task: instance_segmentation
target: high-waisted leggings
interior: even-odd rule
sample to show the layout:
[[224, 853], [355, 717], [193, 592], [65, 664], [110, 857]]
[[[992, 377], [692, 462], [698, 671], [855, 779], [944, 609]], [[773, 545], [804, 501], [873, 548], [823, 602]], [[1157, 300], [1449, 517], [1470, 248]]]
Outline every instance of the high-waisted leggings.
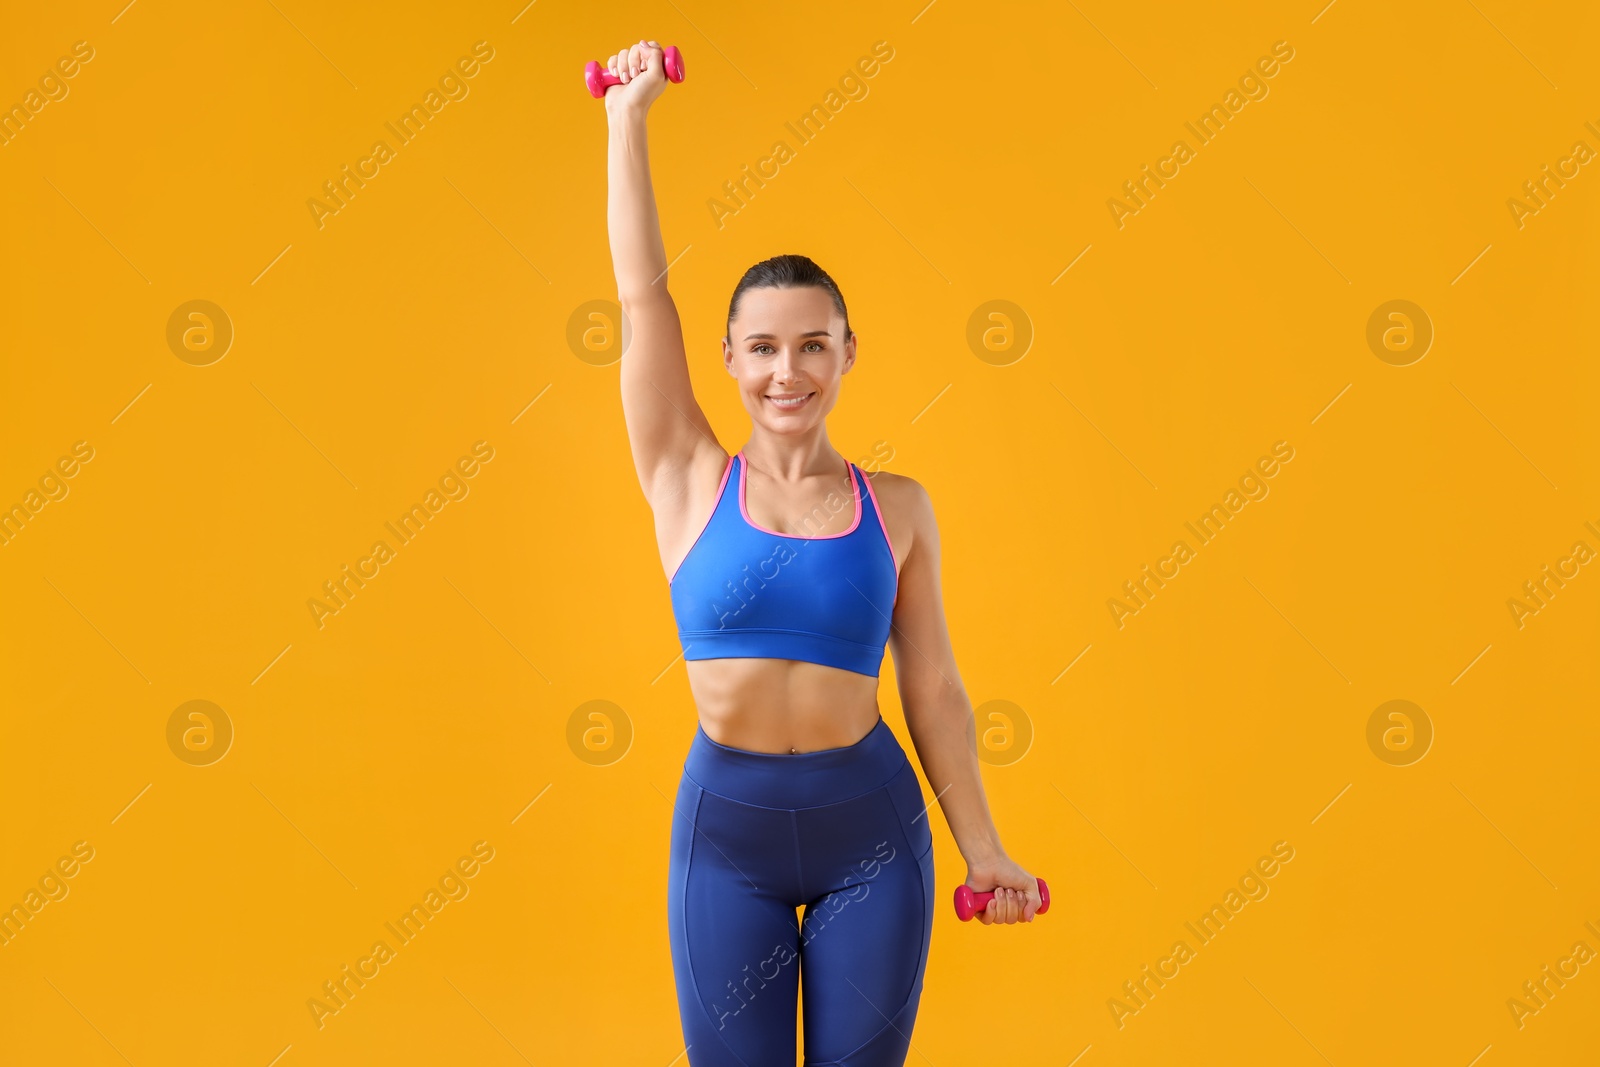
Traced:
[[691, 1067], [793, 1067], [796, 1061], [796, 996], [804, 975], [803, 1024], [805, 1067], [899, 1067], [904, 1064], [919, 1002], [931, 939], [935, 888], [930, 823], [917, 776], [894, 734], [881, 717], [866, 737], [851, 746], [797, 754], [767, 754], [720, 745], [697, 727], [675, 800], [670, 849], [668, 923], [683, 1034]]

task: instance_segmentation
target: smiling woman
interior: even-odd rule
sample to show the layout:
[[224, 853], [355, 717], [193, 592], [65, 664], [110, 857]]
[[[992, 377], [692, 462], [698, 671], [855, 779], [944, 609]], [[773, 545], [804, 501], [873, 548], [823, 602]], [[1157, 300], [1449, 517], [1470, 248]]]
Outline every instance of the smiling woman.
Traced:
[[[886, 651], [892, 651], [904, 716], [918, 756], [968, 866], [967, 887], [992, 896], [979, 914], [982, 924], [1030, 922], [1041, 906], [1040, 883], [1006, 855], [988, 810], [977, 760], [973, 711], [955, 665], [942, 605], [938, 530], [928, 492], [912, 478], [884, 472], [871, 479], [831, 443], [827, 423], [859, 346], [840, 288], [826, 271], [802, 254], [777, 255], [745, 270], [730, 299], [722, 357], [751, 425], [743, 447], [725, 449], [695, 397], [649, 172], [646, 114], [665, 87], [663, 51], [642, 40], [610, 58], [607, 218], [619, 303], [634, 332], [620, 360], [621, 399], [637, 475], [652, 512], [697, 719], [673, 805], [666, 915], [683, 1032], [691, 1067], [725, 1067], [796, 1062], [796, 1000], [803, 980], [805, 1063], [857, 1067], [903, 1066], [919, 1009], [934, 917], [933, 832], [921, 783], [904, 748], [878, 709], [878, 681]], [[797, 908], [809, 929], [829, 915], [824, 935], [802, 937]], [[880, 858], [868, 888], [861, 867]]]

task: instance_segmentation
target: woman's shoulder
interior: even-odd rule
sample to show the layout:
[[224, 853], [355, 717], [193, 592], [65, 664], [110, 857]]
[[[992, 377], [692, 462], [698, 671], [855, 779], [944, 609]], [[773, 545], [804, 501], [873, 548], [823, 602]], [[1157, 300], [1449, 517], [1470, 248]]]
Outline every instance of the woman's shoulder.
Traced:
[[928, 505], [929, 499], [927, 492], [921, 483], [912, 477], [882, 469], [871, 471], [863, 469], [863, 473], [869, 482], [873, 491], [885, 506], [892, 506], [901, 511], [919, 510]]
[[937, 527], [930, 498], [924, 486], [913, 477], [880, 469], [873, 473], [862, 469], [877, 500], [886, 532], [896, 551], [897, 560], [902, 563], [909, 554], [914, 543], [921, 541], [937, 545]]

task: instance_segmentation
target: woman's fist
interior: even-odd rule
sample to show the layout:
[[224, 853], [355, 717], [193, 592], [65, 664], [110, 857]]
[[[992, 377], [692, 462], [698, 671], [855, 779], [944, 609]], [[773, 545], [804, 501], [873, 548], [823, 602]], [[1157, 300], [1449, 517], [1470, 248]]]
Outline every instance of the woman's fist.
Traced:
[[982, 892], [993, 891], [994, 896], [975, 916], [982, 924], [1031, 922], [1042, 901], [1037, 880], [1008, 858], [1003, 857], [978, 865], [970, 865], [966, 884], [975, 891]]
[[604, 100], [608, 111], [626, 108], [645, 110], [660, 96], [666, 86], [663, 49], [656, 42], [641, 39], [638, 43], [627, 47], [607, 59], [607, 71], [620, 79], [621, 83], [606, 89]]

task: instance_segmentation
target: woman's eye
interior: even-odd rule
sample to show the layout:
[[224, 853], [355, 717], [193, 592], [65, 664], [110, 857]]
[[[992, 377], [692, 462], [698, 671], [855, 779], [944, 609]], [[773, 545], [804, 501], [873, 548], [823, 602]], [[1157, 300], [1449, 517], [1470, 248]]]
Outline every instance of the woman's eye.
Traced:
[[[772, 346], [764, 343], [756, 346], [752, 349], [753, 353], [764, 355], [775, 351]], [[811, 341], [806, 343], [805, 349], [809, 351], [822, 351], [824, 347], [820, 341]]]

